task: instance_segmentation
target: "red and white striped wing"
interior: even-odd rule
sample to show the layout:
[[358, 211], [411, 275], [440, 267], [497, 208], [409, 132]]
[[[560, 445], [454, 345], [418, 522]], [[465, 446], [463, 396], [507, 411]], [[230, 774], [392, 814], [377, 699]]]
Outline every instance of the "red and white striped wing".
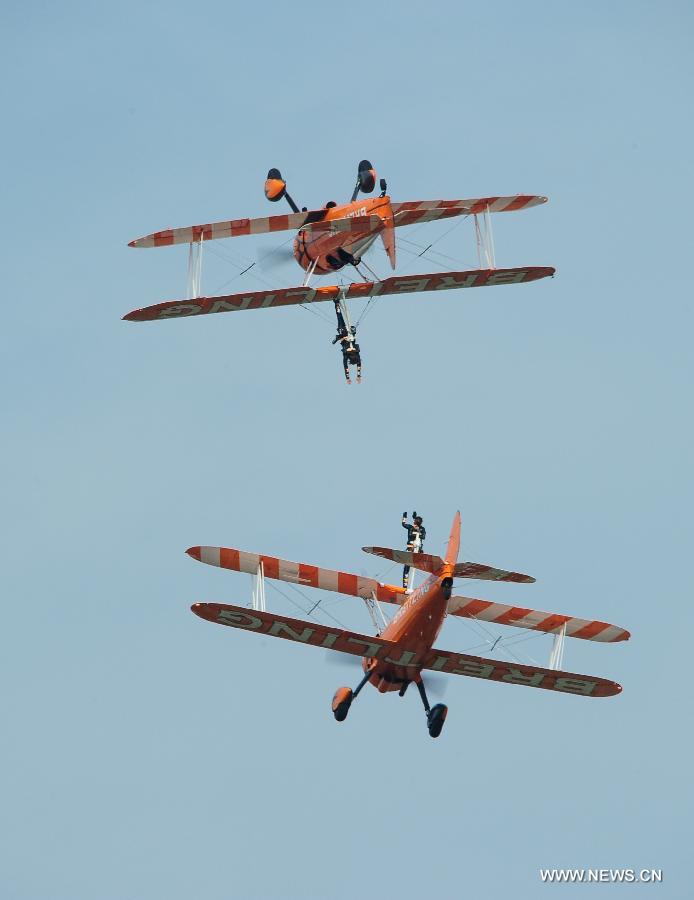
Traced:
[[565, 615], [556, 614], [461, 596], [451, 596], [448, 605], [448, 613], [454, 615], [488, 622], [556, 634], [565, 624], [567, 637], [571, 637], [604, 642], [615, 642], [627, 640], [631, 637], [628, 631], [611, 624], [595, 620], [587, 620]]
[[246, 218], [163, 230], [129, 242], [128, 246], [138, 248], [168, 246], [179, 244], [250, 235], [269, 233], [290, 230], [297, 230], [307, 224], [320, 222], [327, 215], [327, 210], [314, 210], [316, 211], [282, 214], [268, 217]]
[[[129, 321], [143, 321], [174, 318], [252, 309], [270, 308], [335, 300], [341, 291], [337, 285], [316, 288], [298, 287], [274, 290], [267, 290], [220, 296], [168, 301], [132, 311], [122, 318]], [[345, 295], [347, 299], [354, 299], [419, 292], [435, 292], [452, 289], [525, 283], [554, 275], [555, 269], [551, 267], [517, 267], [502, 269], [491, 269], [399, 276], [392, 276], [380, 282], [356, 282], [347, 287]]]
[[500, 197], [496, 196], [483, 198], [454, 200], [414, 201], [392, 204], [395, 226], [408, 225], [463, 215], [482, 214], [488, 211], [494, 213], [520, 210], [546, 203], [548, 198], [536, 195], [514, 195], [516, 196]]
[[375, 592], [378, 599], [386, 602], [399, 603], [403, 589], [382, 584], [374, 579], [334, 570], [326, 569], [303, 563], [298, 563], [266, 555], [230, 548], [203, 546], [190, 547], [186, 552], [191, 557], [204, 563], [232, 570], [255, 575], [262, 561], [264, 577], [309, 587], [313, 587], [368, 599]]
[[502, 570], [483, 564], [468, 562], [462, 562], [455, 565], [453, 573], [454, 577], [475, 579], [478, 580], [488, 580], [521, 583], [534, 583], [536, 579], [530, 576], [519, 573]]

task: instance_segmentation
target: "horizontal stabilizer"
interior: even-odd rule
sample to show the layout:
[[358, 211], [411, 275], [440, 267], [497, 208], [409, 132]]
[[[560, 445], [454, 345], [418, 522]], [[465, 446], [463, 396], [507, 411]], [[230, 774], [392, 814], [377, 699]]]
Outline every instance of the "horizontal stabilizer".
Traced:
[[586, 696], [599, 697], [611, 696], [620, 693], [622, 689], [618, 683], [596, 676], [589, 676], [548, 669], [532, 665], [526, 665], [431, 649], [422, 668], [458, 675], [462, 675], [509, 684], [514, 684]]
[[434, 574], [440, 571], [444, 565], [444, 561], [440, 557], [424, 553], [416, 553], [394, 549], [379, 547], [362, 547], [363, 551], [397, 563], [403, 565], [408, 565], [419, 570]]
[[454, 577], [482, 580], [487, 580], [522, 583], [534, 583], [536, 579], [525, 574], [498, 569], [486, 565], [469, 562], [462, 562], [455, 565], [453, 573]]
[[621, 690], [620, 684], [595, 676], [586, 676], [538, 667], [500, 661], [435, 649], [419, 654], [400, 643], [386, 640], [382, 637], [366, 635], [258, 610], [224, 604], [210, 603], [195, 603], [191, 608], [196, 615], [211, 622], [313, 646], [392, 664], [399, 677], [408, 678], [423, 669], [586, 696], [600, 697], [618, 694]]
[[398, 276], [392, 276], [379, 282], [354, 282], [344, 289], [335, 285], [313, 288], [303, 286], [273, 290], [266, 290], [227, 295], [168, 301], [132, 311], [122, 318], [129, 321], [147, 321], [253, 309], [271, 308], [336, 300], [343, 289], [345, 299], [363, 299], [371, 297], [419, 292], [435, 292], [452, 289], [525, 283], [554, 275], [555, 269], [551, 267], [518, 267], [503, 269], [491, 269]]
[[570, 616], [550, 613], [462, 596], [451, 596], [448, 605], [448, 613], [454, 615], [492, 623], [506, 625], [549, 633], [557, 633], [565, 626], [565, 636], [603, 642], [615, 642], [628, 640], [630, 636], [629, 632], [614, 625], [595, 620], [586, 620]]
[[303, 563], [298, 563], [266, 555], [253, 553], [231, 548], [196, 546], [188, 549], [186, 553], [193, 558], [210, 565], [255, 575], [262, 562], [265, 577], [304, 586], [317, 588], [363, 598], [370, 598], [375, 591], [378, 600], [399, 604], [405, 592], [402, 587], [385, 585], [371, 578], [351, 574], [339, 571], [326, 569]]
[[504, 197], [495, 196], [483, 198], [455, 200], [414, 201], [391, 204], [396, 227], [420, 223], [464, 215], [474, 215], [521, 210], [546, 203], [547, 197], [536, 195], [517, 195]]

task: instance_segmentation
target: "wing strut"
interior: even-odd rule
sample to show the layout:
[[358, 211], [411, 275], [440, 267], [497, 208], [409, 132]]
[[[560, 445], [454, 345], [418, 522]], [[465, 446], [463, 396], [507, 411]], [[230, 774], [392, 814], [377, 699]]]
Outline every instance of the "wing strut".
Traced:
[[201, 296], [202, 260], [203, 241], [201, 232], [199, 240], [189, 242], [188, 267], [188, 278], [187, 299], [194, 299]]
[[485, 210], [481, 215], [477, 213], [473, 214], [477, 249], [480, 268], [495, 269], [495, 255], [490, 210], [489, 205], [487, 205]]
[[263, 560], [259, 559], [252, 595], [252, 608], [262, 612], [266, 612], [265, 586]]
[[564, 623], [559, 631], [555, 634], [549, 660], [548, 668], [554, 670], [560, 670], [563, 663], [564, 644], [566, 633], [566, 623]]
[[[389, 624], [377, 599], [376, 592], [372, 590], [370, 597], [364, 597], [364, 602], [375, 629], [377, 636], [381, 634]], [[380, 623], [376, 614], [380, 617]]]

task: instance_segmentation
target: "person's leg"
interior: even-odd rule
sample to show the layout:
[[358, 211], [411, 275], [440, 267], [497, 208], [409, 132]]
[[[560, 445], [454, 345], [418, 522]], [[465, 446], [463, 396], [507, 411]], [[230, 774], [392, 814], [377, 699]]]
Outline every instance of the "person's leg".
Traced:
[[347, 384], [351, 384], [351, 380], [349, 370], [349, 366], [347, 354], [343, 353], [343, 364], [344, 372]]
[[338, 333], [342, 330], [346, 331], [346, 324], [342, 312], [341, 306], [339, 300], [334, 300], [337, 320]]

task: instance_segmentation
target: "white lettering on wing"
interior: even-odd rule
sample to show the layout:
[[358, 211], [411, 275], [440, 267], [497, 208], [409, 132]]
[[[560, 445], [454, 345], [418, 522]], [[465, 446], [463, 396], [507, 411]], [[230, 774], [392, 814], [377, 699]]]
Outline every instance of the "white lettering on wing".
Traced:
[[227, 311], [237, 311], [247, 309], [252, 300], [252, 297], [248, 296], [239, 298], [237, 302], [231, 302], [227, 300], [218, 300], [211, 304], [209, 308], [209, 313], [215, 313]]
[[352, 644], [362, 644], [365, 648], [362, 655], [370, 658], [377, 657], [380, 650], [382, 649], [382, 644], [371, 642], [367, 639], [352, 637], [347, 638], [347, 643]]
[[450, 275], [441, 275], [437, 280], [434, 290], [460, 288], [470, 287], [474, 285], [479, 273], [473, 272], [461, 279], [457, 279]]
[[507, 674], [503, 675], [501, 680], [509, 683], [539, 687], [542, 683], [545, 676], [543, 672], [537, 672], [529, 674], [525, 674], [516, 668], [509, 667]]
[[258, 617], [245, 613], [222, 609], [218, 615], [218, 621], [225, 624], [247, 629], [257, 629], [261, 627], [264, 622]]
[[161, 310], [158, 314], [157, 318], [161, 319], [169, 317], [184, 316], [199, 314], [202, 310], [198, 304], [179, 304], [174, 306], [170, 306]]
[[597, 686], [597, 682], [589, 680], [568, 678], [564, 677], [558, 677], [555, 682], [555, 689], [559, 691], [567, 692], [585, 695], [591, 695]]
[[291, 626], [284, 622], [278, 621], [274, 621], [271, 626], [268, 633], [273, 636], [285, 637], [292, 640], [307, 643], [314, 633], [315, 629], [309, 627], [305, 627], [302, 632], [295, 631]]
[[452, 674], [466, 675], [475, 677], [486, 678], [490, 678], [494, 671], [495, 667], [493, 664], [489, 664], [477, 663], [471, 660], [465, 660], [464, 658], [458, 661], [458, 668], [451, 669]]
[[399, 661], [390, 657], [386, 657], [384, 661], [397, 666], [408, 667], [417, 667], [417, 661], [416, 663], [417, 654], [413, 651], [402, 650]]

